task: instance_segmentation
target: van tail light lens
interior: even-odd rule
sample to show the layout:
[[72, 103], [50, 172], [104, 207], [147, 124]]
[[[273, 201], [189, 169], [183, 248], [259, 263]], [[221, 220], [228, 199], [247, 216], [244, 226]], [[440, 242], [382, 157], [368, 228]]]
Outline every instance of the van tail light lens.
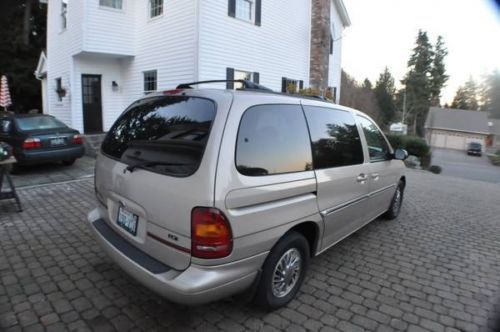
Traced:
[[72, 139], [72, 144], [81, 145], [83, 144], [83, 140], [81, 135], [77, 134], [78, 135], [74, 135]]
[[31, 150], [41, 148], [42, 146], [40, 139], [36, 138], [28, 138], [23, 142], [22, 149], [25, 150]]
[[192, 248], [191, 252], [194, 257], [211, 259], [218, 258], [222, 258], [227, 256], [231, 253], [233, 242], [231, 229], [228, 221], [222, 212], [215, 208], [197, 207], [192, 210], [191, 227], [191, 233]]

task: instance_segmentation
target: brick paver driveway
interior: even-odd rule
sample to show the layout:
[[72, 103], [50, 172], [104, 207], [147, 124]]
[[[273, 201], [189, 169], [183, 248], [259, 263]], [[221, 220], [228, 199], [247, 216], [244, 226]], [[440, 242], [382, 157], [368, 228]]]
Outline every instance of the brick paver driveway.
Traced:
[[0, 330], [14, 331], [63, 330], [180, 330], [272, 331], [276, 330], [299, 331], [303, 330], [382, 331], [398, 330], [419, 331], [466, 331], [485, 330], [500, 292], [500, 186], [418, 172], [410, 172], [405, 204], [399, 219], [392, 221], [377, 220], [311, 262], [310, 273], [297, 298], [286, 308], [270, 313], [263, 312], [237, 298], [193, 308], [176, 305], [160, 298], [131, 279], [111, 262], [97, 247], [85, 225], [85, 215], [93, 204], [92, 179], [20, 191], [26, 211], [17, 215], [12, 207], [4, 202], [0, 206]]

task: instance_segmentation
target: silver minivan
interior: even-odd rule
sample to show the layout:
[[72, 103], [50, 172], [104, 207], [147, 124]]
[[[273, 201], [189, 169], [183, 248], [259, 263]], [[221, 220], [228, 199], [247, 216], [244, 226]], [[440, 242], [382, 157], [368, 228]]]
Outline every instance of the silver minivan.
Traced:
[[95, 186], [98, 205], [88, 216], [89, 225], [97, 241], [111, 258], [125, 271], [143, 284], [172, 301], [185, 304], [201, 304], [252, 289], [255, 302], [267, 308], [276, 308], [287, 304], [296, 294], [303, 280], [311, 257], [318, 255], [381, 215], [389, 219], [396, 218], [400, 211], [406, 182], [403, 161], [407, 153], [403, 150], [394, 151], [374, 121], [361, 112], [319, 100], [272, 93], [245, 80], [240, 90], [194, 89], [185, 84], [178, 89], [149, 95], [133, 103], [118, 119], [105, 137], [96, 163]]

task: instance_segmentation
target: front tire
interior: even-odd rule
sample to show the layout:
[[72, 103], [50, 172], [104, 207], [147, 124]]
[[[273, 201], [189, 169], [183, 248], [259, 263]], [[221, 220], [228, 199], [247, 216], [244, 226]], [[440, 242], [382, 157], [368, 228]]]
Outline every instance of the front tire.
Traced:
[[396, 219], [398, 216], [400, 212], [403, 201], [404, 193], [404, 183], [401, 181], [399, 181], [397, 188], [393, 197], [391, 201], [390, 207], [384, 215], [384, 218], [391, 220]]
[[294, 232], [290, 232], [283, 237], [274, 247], [271, 251], [264, 264], [261, 276], [254, 300], [256, 304], [268, 309], [276, 309], [289, 303], [296, 295], [305, 277], [310, 258], [310, 250], [308, 242], [300, 233]]

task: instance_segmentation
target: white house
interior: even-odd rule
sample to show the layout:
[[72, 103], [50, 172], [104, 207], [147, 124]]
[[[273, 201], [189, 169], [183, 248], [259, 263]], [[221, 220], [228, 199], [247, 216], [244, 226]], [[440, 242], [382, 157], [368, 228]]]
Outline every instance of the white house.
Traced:
[[344, 28], [351, 24], [342, 0], [71, 0], [48, 0], [47, 58], [39, 68], [44, 72], [40, 79], [46, 80], [46, 112], [57, 117], [69, 125], [86, 133], [98, 133], [108, 130], [116, 118], [131, 102], [149, 92], [174, 88], [181, 83], [205, 80], [247, 78], [278, 91], [292, 83], [299, 87], [314, 87], [322, 90], [329, 88], [339, 97], [341, 62], [341, 38]]

